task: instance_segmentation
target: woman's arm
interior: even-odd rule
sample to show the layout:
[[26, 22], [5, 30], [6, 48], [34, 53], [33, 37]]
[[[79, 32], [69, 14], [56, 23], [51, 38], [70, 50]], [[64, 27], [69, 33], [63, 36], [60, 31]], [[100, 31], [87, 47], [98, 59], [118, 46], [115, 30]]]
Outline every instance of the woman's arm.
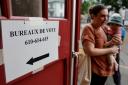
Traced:
[[84, 50], [89, 56], [99, 56], [109, 54], [118, 53], [118, 49], [120, 49], [118, 47], [104, 48], [95, 48], [94, 43], [87, 41], [86, 40], [83, 44]]

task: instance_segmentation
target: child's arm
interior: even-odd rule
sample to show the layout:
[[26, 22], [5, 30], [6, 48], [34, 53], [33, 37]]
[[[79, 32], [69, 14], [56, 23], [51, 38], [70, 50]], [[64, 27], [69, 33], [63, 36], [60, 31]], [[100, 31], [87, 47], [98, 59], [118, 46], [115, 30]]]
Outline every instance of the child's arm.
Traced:
[[121, 35], [119, 34], [115, 34], [110, 41], [107, 41], [104, 45], [104, 47], [107, 47], [115, 45], [121, 45], [122, 44]]
[[112, 39], [112, 40], [115, 46], [116, 45], [121, 45], [122, 43], [121, 34], [115, 34]]
[[117, 45], [121, 45], [122, 43], [121, 34], [122, 36], [121, 27], [117, 27], [116, 29], [112, 29], [114, 33], [113, 36], [113, 38], [112, 39], [116, 46]]
[[104, 48], [105, 47], [113, 46], [114, 44], [112, 41], [112, 40], [109, 41], [104, 44]]

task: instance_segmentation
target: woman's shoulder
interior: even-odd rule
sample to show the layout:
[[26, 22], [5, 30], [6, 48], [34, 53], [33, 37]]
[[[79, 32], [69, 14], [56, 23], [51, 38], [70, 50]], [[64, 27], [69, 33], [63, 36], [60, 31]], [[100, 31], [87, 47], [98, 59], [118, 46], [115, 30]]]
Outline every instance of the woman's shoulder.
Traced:
[[83, 30], [92, 30], [92, 27], [90, 23], [88, 23], [84, 25]]
[[91, 24], [90, 23], [86, 23], [83, 28], [89, 28]]

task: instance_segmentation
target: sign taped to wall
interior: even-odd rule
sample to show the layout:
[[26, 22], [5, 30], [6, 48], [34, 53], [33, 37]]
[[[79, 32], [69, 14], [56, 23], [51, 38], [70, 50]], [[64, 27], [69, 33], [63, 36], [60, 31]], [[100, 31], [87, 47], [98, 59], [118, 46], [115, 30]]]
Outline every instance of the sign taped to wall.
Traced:
[[[3, 48], [3, 53], [5, 68], [6, 77], [6, 81], [7, 83], [28, 73], [41, 67], [42, 67], [47, 64], [58, 59], [58, 34], [59, 22], [57, 21], [46, 21], [40, 20], [35, 22], [35, 21], [31, 21], [31, 24], [30, 21], [18, 20], [3, 20], [1, 21], [2, 29]], [[30, 25], [35, 23], [35, 25]]]

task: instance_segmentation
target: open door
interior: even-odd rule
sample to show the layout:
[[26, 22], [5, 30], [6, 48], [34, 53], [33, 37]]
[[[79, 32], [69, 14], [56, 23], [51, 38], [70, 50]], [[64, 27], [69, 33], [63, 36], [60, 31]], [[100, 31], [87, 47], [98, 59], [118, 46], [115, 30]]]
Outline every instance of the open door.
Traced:
[[[80, 10], [80, 0], [0, 0], [1, 1], [0, 6], [0, 36], [0, 76], [1, 74], [0, 81], [0, 85], [77, 85], [76, 82], [77, 76], [76, 71], [77, 73], [77, 68], [74, 68], [74, 65], [75, 66], [73, 62], [76, 62], [74, 58], [72, 62], [72, 53], [74, 51], [78, 51], [79, 30], [80, 20], [79, 16]], [[26, 30], [30, 29], [36, 25], [39, 25], [35, 28], [38, 30], [38, 28], [45, 26], [52, 29], [50, 31], [55, 32], [55, 29], [53, 29], [52, 28], [57, 28], [58, 33], [56, 37], [55, 36], [51, 36], [52, 37], [50, 42], [45, 45], [41, 48], [41, 46], [43, 45], [38, 46], [39, 50], [35, 50], [37, 49], [36, 45], [35, 47], [31, 46], [35, 44], [32, 43], [36, 43], [42, 41], [47, 41], [48, 37], [43, 38], [43, 40], [31, 41], [32, 38], [33, 40], [33, 36], [29, 34], [30, 41], [25, 42], [25, 45], [20, 47], [23, 49], [18, 49], [17, 45], [18, 46], [21, 44], [16, 41], [15, 43], [12, 39], [13, 36], [18, 36], [18, 40], [25, 39], [21, 35], [29, 36], [26, 34], [25, 34], [20, 33], [19, 37], [17, 34], [13, 33], [10, 37], [11, 43], [7, 42], [9, 38], [5, 37], [8, 30], [9, 30], [9, 32], [13, 30], [17, 30], [17, 28], [19, 25], [18, 32], [21, 32], [21, 30]], [[32, 53], [34, 55], [36, 54], [41, 54], [34, 58], [36, 62], [37, 61], [42, 62], [42, 63], [38, 63], [38, 65], [33, 65], [37, 63], [31, 65], [32, 69], [27, 66], [24, 67], [24, 64], [18, 67], [14, 66], [17, 65], [21, 62], [21, 63], [24, 62], [23, 58], [27, 60], [26, 54], [25, 54], [21, 53], [25, 50], [26, 50], [28, 55]], [[57, 56], [46, 54], [43, 53], [45, 50], [46, 52], [48, 51], [43, 49], [43, 48], [50, 49], [54, 48], [55, 44], [52, 44], [56, 42], [58, 44], [55, 48], [57, 49], [53, 50], [53, 55], [54, 53], [59, 56]], [[46, 60], [49, 55], [53, 60], [47, 63], [43, 64], [42, 65], [43, 61], [43, 57], [42, 59], [41, 56], [47, 57], [45, 58]], [[18, 55], [18, 52], [23, 54], [22, 55], [22, 57], [13, 55], [15, 50], [16, 52], [14, 53]], [[12, 55], [7, 57], [8, 53], [8, 52], [4, 49], [11, 51]], [[21, 72], [21, 74], [17, 76], [16, 75], [22, 70], [27, 69], [25, 68], [29, 69], [29, 70]], [[8, 50], [7, 47], [12, 47], [13, 45], [13, 50]], [[23, 23], [28, 23], [28, 21], [32, 21], [28, 25], [24, 25]], [[14, 69], [18, 69], [16, 71], [10, 72]], [[35, 34], [38, 34], [38, 31], [35, 31]], [[45, 31], [41, 30], [42, 34]], [[26, 46], [27, 48], [25, 49], [22, 48]], [[39, 53], [41, 53], [41, 49], [43, 50], [42, 54]], [[28, 28], [29, 29], [24, 28], [27, 26]], [[10, 68], [10, 65], [12, 65], [12, 68]], [[4, 25], [4, 24], [8, 24], [9, 25]], [[47, 35], [50, 36], [50, 35], [48, 33]], [[13, 59], [16, 58], [17, 60]], [[41, 35], [44, 36], [44, 34]], [[54, 26], [56, 23], [55, 27]], [[3, 29], [8, 29], [6, 30]], [[29, 49], [34, 49], [32, 50]]]

